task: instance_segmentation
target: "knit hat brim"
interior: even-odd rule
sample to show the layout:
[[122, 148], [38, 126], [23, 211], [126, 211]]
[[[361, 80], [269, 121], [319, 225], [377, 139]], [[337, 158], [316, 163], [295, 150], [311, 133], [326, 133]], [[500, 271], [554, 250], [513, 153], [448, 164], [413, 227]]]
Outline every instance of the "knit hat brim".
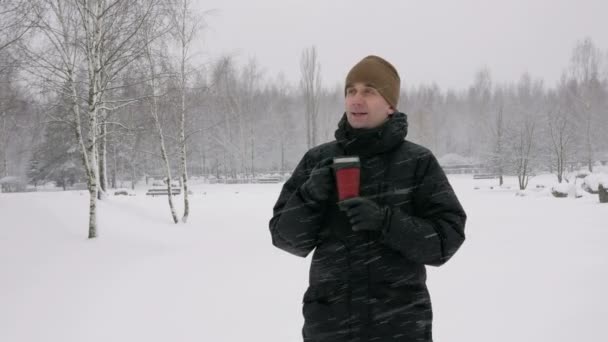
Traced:
[[370, 85], [376, 89], [395, 110], [399, 101], [400, 83], [400, 77], [394, 66], [387, 61], [377, 56], [371, 55], [366, 57], [356, 64], [349, 72], [346, 78], [345, 87], [345, 95], [347, 88], [359, 82]]

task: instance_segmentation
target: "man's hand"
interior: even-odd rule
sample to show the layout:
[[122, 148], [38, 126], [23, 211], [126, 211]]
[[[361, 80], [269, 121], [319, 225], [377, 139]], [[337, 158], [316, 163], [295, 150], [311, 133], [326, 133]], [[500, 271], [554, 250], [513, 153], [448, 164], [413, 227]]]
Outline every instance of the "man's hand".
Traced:
[[333, 177], [332, 170], [330, 166], [333, 160], [331, 157], [323, 160], [313, 168], [309, 177], [301, 187], [301, 189], [306, 197], [313, 201], [318, 203], [327, 201], [334, 190], [335, 184]]
[[362, 197], [355, 197], [339, 202], [340, 208], [345, 211], [350, 220], [353, 231], [359, 231], [363, 230], [372, 231], [378, 231], [383, 229], [387, 217], [389, 213], [389, 209], [386, 207], [382, 207], [378, 205], [373, 201]]

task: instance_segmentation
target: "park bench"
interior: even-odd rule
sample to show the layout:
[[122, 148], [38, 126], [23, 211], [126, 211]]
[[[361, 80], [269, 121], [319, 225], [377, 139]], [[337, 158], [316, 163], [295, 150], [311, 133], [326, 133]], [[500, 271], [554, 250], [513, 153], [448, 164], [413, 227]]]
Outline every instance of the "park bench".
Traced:
[[[147, 191], [146, 195], [153, 196], [151, 197], [160, 196], [164, 196], [168, 195], [168, 189], [166, 188], [152, 188]], [[171, 194], [174, 195], [180, 195], [181, 193], [181, 188], [172, 188], [171, 190]]]
[[473, 179], [494, 179], [499, 177], [498, 175], [494, 174], [474, 174], [473, 177]]
[[279, 183], [282, 181], [281, 177], [275, 176], [270, 176], [266, 177], [261, 177], [256, 179], [256, 183], [264, 184], [268, 184]]

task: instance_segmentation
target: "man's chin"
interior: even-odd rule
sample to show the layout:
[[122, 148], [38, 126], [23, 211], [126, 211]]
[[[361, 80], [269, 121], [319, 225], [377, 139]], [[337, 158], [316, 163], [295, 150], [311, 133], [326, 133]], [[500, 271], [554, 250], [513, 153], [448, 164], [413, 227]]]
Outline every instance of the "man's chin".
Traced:
[[369, 124], [366, 116], [356, 116], [353, 114], [349, 114], [348, 116], [347, 114], [347, 119], [351, 127], [356, 128], [366, 128]]
[[363, 128], [368, 128], [369, 124], [367, 122], [357, 121], [353, 121], [349, 120], [349, 123], [351, 127], [356, 129]]

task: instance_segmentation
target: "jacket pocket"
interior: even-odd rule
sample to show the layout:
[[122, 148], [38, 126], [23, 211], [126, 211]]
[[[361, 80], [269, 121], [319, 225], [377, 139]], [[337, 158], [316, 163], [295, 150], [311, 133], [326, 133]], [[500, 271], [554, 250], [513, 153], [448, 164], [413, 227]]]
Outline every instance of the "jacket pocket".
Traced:
[[430, 298], [427, 290], [424, 285], [407, 285], [397, 287], [382, 286], [374, 291], [374, 303], [372, 309], [372, 326], [374, 331], [374, 335], [383, 338], [393, 338], [397, 336], [404, 340], [432, 342], [432, 311]]
[[346, 285], [332, 282], [326, 282], [309, 286], [303, 297], [303, 307], [302, 311], [305, 320], [303, 332], [306, 341], [341, 341], [349, 334], [349, 319], [347, 290]]
[[381, 203], [387, 205], [393, 209], [397, 208], [408, 214], [412, 214], [414, 202], [413, 201], [413, 194], [415, 187], [406, 185], [405, 183], [396, 182], [398, 183], [386, 183], [382, 184], [382, 187], [380, 199]]

